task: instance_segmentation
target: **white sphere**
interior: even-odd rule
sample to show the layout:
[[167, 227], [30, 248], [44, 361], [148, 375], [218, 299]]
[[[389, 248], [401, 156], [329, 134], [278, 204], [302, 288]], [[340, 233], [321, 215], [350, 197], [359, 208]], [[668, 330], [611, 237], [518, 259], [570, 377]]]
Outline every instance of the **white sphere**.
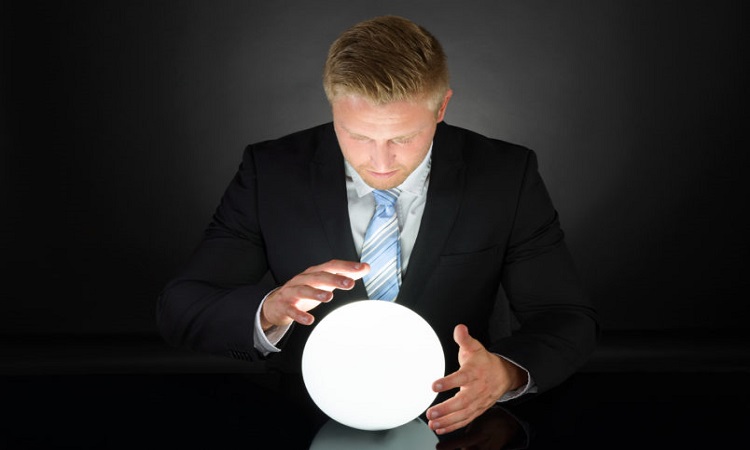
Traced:
[[422, 317], [405, 306], [383, 300], [362, 300], [345, 305], [333, 311], [320, 321], [311, 333], [305, 345], [302, 358], [302, 373], [305, 386], [316, 405], [331, 418], [344, 425], [363, 430], [383, 430], [398, 427], [416, 418], [428, 408], [437, 395], [431, 388], [433, 382], [444, 376], [445, 364], [443, 351], [436, 333]]

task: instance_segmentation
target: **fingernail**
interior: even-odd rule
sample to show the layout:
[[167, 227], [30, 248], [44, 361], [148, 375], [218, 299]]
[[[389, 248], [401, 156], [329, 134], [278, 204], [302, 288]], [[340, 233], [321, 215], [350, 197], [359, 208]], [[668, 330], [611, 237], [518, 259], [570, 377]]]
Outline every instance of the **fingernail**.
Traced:
[[348, 279], [345, 279], [341, 280], [340, 285], [347, 288], [353, 286], [353, 280], [346, 278]]
[[435, 385], [435, 389], [439, 391], [443, 389], [443, 387], [442, 383], [436, 383]]
[[328, 297], [328, 293], [324, 292], [322, 293], [317, 294], [317, 298], [322, 301], [326, 300]]
[[354, 269], [357, 270], [361, 269], [364, 266], [360, 263], [357, 263], [354, 265]]

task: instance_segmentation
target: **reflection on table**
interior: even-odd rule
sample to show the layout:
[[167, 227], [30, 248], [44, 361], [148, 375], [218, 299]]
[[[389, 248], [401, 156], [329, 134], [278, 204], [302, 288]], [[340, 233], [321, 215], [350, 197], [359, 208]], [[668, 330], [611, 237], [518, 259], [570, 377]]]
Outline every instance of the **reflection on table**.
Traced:
[[437, 437], [424, 421], [418, 418], [401, 426], [391, 429], [374, 431], [355, 429], [339, 423], [331, 419], [326, 422], [315, 435], [310, 446], [310, 450], [349, 450], [353, 449], [364, 450], [434, 449], [438, 443]]
[[476, 450], [522, 449], [528, 447], [528, 425], [524, 424], [502, 407], [493, 407], [463, 429], [439, 438], [427, 425], [422, 418], [417, 418], [406, 424], [389, 430], [371, 431], [355, 429], [339, 423], [331, 419], [324, 423], [312, 440], [309, 450], [404, 450], [449, 450], [470, 448]]
[[301, 382], [290, 379], [271, 379], [253, 374], [149, 374], [0, 376], [0, 395], [7, 418], [0, 422], [0, 449], [92, 448], [99, 449], [122, 448], [236, 449], [273, 448], [291, 450], [392, 448], [452, 450], [457, 449], [493, 450], [506, 449], [590, 449], [733, 448], [734, 442], [743, 441], [745, 428], [750, 421], [750, 372], [701, 373], [672, 373], [601, 373], [577, 374], [564, 384], [544, 394], [493, 407], [464, 428], [444, 436], [435, 436], [421, 417], [399, 429], [375, 432], [346, 429], [326, 417], [310, 400]]

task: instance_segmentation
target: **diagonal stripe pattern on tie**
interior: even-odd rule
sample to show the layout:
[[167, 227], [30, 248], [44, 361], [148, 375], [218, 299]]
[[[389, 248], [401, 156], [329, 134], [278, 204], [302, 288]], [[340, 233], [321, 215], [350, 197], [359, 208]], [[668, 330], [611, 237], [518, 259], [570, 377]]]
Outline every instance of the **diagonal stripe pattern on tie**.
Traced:
[[388, 190], [374, 190], [373, 194], [376, 202], [376, 210], [366, 231], [361, 257], [361, 262], [366, 262], [371, 266], [371, 270], [363, 279], [370, 299], [393, 301], [397, 296], [401, 279], [401, 253], [398, 224], [396, 209], [396, 203], [400, 190], [395, 188]]

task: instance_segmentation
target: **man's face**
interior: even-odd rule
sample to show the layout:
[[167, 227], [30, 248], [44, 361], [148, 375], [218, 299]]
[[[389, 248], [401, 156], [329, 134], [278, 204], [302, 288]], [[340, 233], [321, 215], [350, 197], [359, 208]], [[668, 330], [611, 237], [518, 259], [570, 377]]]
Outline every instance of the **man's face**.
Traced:
[[452, 93], [448, 91], [441, 107], [437, 112], [426, 102], [395, 102], [383, 105], [374, 105], [366, 99], [358, 96], [343, 96], [333, 102], [332, 106], [334, 127], [344, 158], [348, 161], [367, 184], [376, 189], [390, 189], [398, 186], [415, 170], [424, 159], [430, 147], [438, 123], [443, 120], [446, 107]]

